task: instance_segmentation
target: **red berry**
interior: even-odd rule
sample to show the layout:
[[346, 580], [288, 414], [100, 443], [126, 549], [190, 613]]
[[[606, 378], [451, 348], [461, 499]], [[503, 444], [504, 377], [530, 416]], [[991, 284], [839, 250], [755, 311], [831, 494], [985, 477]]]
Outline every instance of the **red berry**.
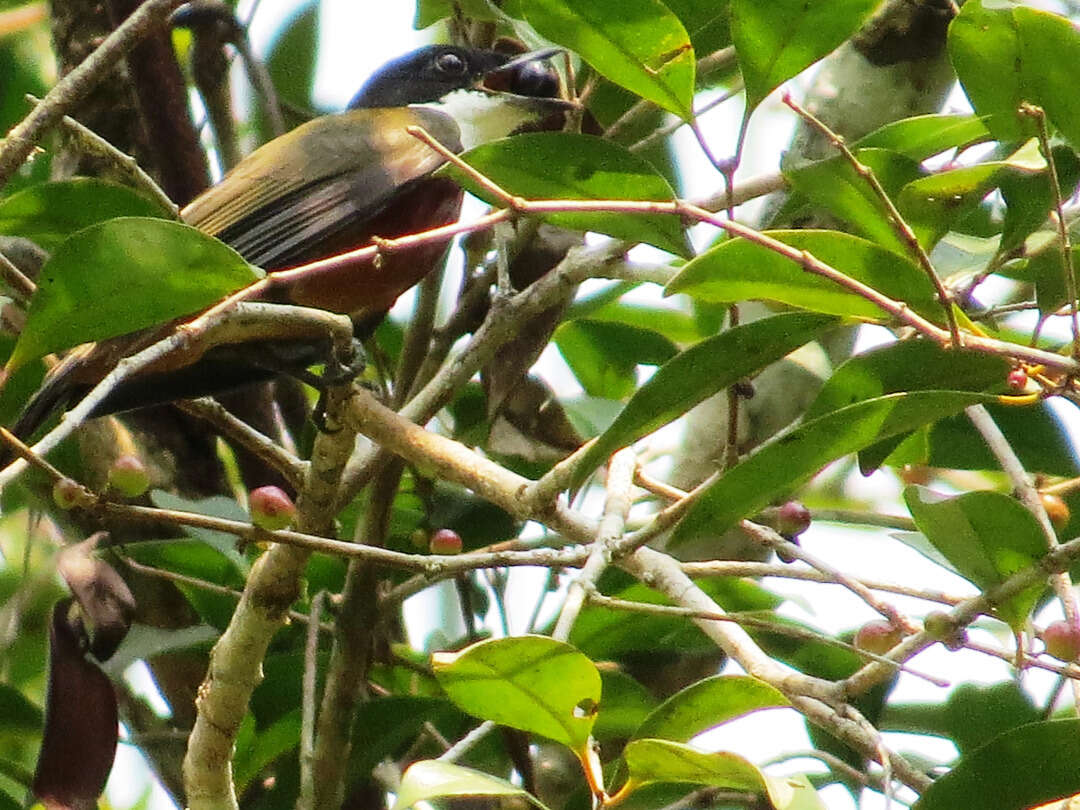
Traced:
[[858, 630], [854, 638], [854, 646], [861, 650], [877, 654], [883, 655], [893, 648], [902, 638], [902, 632], [890, 622], [883, 620], [875, 620], [867, 623]]
[[128, 497], [136, 497], [142, 495], [149, 488], [150, 482], [149, 474], [144, 464], [137, 456], [126, 454], [118, 457], [113, 463], [108, 472], [108, 483], [111, 488]]
[[1069, 662], [1075, 661], [1080, 655], [1080, 629], [1067, 621], [1056, 621], [1047, 626], [1043, 632], [1042, 637], [1046, 651], [1049, 655], [1062, 661]]
[[252, 491], [249, 495], [249, 507], [252, 523], [256, 526], [268, 531], [273, 531], [285, 528], [291, 523], [295, 515], [296, 508], [290, 497], [277, 486], [263, 486]]
[[436, 531], [431, 535], [429, 542], [429, 549], [432, 554], [439, 554], [452, 555], [461, 553], [463, 547], [463, 543], [462, 539], [458, 533], [451, 529], [444, 528]]
[[1058, 531], [1063, 530], [1068, 524], [1071, 518], [1071, 513], [1069, 508], [1063, 499], [1056, 495], [1048, 493], [1040, 493], [1040, 499], [1044, 508], [1047, 513], [1054, 528]]
[[809, 528], [811, 521], [811, 514], [808, 508], [799, 501], [791, 500], [780, 506], [777, 518], [777, 532], [788, 539], [797, 537]]
[[1028, 382], [1028, 376], [1022, 368], [1014, 368], [1007, 374], [1007, 384], [1010, 389], [1017, 393], [1021, 393], [1026, 389]]

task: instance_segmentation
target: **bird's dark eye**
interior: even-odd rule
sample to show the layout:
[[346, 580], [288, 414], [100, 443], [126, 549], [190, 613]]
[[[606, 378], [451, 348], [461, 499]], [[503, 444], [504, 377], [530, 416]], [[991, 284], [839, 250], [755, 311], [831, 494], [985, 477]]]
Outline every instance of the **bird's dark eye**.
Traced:
[[463, 75], [466, 71], [466, 62], [457, 54], [448, 52], [439, 55], [436, 60], [436, 67], [442, 73], [449, 76], [458, 76]]

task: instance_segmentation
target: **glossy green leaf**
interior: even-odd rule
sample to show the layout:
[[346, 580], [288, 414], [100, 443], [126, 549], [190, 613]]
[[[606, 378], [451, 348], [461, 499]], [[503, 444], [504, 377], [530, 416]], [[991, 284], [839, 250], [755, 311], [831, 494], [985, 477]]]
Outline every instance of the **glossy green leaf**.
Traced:
[[1080, 759], [1080, 720], [1070, 719], [1032, 723], [1005, 733], [973, 752], [961, 758], [951, 770], [934, 781], [913, 806], [913, 810], [951, 810], [980, 807], [995, 810], [1023, 810], [1080, 792], [1080, 770], [1075, 766]]
[[[1022, 244], [1026, 238], [1046, 222], [1054, 201], [1048, 173], [1003, 172], [997, 181], [1006, 206], [999, 248], [1000, 252], [1004, 253]], [[1080, 160], [1072, 149], [1062, 144], [1051, 148], [1063, 200], [1069, 196], [1080, 180]]]
[[832, 51], [860, 28], [863, 22], [877, 5], [876, 0], [771, 0], [765, 3], [758, 0], [732, 0], [732, 36], [746, 88], [748, 109], [754, 108], [774, 89]]
[[868, 399], [899, 392], [921, 390], [985, 391], [1003, 386], [1010, 367], [1005, 358], [969, 350], [947, 350], [929, 341], [909, 340], [879, 346], [849, 359], [836, 368], [808, 409], [804, 418], [809, 421], [828, 413]]
[[[238, 740], [233, 766], [237, 788], [242, 791], [272, 763], [286, 753], [298, 747], [300, 733], [301, 711], [298, 706], [266, 726], [255, 730], [254, 723], [250, 725], [250, 736], [245, 745], [243, 740]], [[246, 723], [251, 716], [250, 712], [245, 718]]]
[[0, 200], [0, 234], [15, 235], [29, 239], [48, 251], [52, 251], [70, 235], [86, 227], [118, 217], [132, 216], [149, 217], [172, 217], [169, 213], [145, 197], [126, 187], [98, 179], [77, 178], [70, 180], [37, 184]]
[[469, 714], [504, 725], [542, 735], [580, 752], [584, 750], [595, 719], [601, 693], [600, 675], [592, 661], [572, 646], [540, 635], [481, 641], [458, 653], [437, 653], [432, 656], [433, 671], [450, 700]]
[[908, 118], [887, 124], [857, 141], [854, 145], [858, 149], [869, 148], [884, 149], [899, 153], [918, 162], [947, 150], [959, 148], [989, 140], [991, 136], [982, 120], [978, 116], [961, 114], [932, 114]]
[[947, 391], [928, 391], [890, 395], [866, 400], [797, 426], [778, 435], [730, 470], [701, 496], [675, 530], [673, 540], [677, 543], [704, 536], [716, 535], [802, 484], [827, 464], [875, 442], [935, 421], [985, 399], [984, 395]]
[[676, 693], [653, 711], [636, 730], [632, 736], [636, 739], [650, 737], [686, 743], [700, 733], [729, 721], [761, 709], [789, 706], [789, 701], [778, 690], [762, 681], [749, 676], [718, 675], [697, 682]]
[[[946, 497], [924, 487], [910, 486], [904, 492], [905, 501], [918, 528], [959, 573], [983, 590], [999, 584], [1012, 575], [1035, 564], [1046, 552], [1046, 541], [1034, 516], [1016, 498], [990, 491], [976, 491], [953, 497]], [[1028, 588], [997, 607], [995, 611], [1018, 632], [1022, 630], [1035, 603], [1046, 586], [1041, 583]]]
[[782, 778], [770, 777], [743, 757], [729, 752], [704, 753], [684, 744], [655, 739], [643, 739], [630, 742], [624, 750], [624, 757], [629, 771], [629, 781], [625, 790], [630, 791], [645, 785], [659, 783], [689, 783], [736, 790], [763, 793], [776, 810], [825, 810], [825, 806], [807, 780], [802, 777]]
[[1019, 50], [1024, 79], [1023, 90], [1030, 100], [1043, 108], [1053, 125], [1058, 128], [1075, 150], [1080, 147], [1080, 99], [1077, 94], [1075, 74], [1068, 67], [1080, 61], [1080, 33], [1069, 19], [1056, 14], [1017, 5], [1012, 10], [1019, 38]]
[[739, 380], [756, 372], [818, 336], [824, 330], [836, 322], [833, 318], [806, 313], [788, 313], [738, 326], [688, 348], [660, 367], [650, 379], [640, 387], [613, 423], [586, 452], [578, 466], [572, 486], [577, 486], [614, 451], [633, 442], [673, 420], [703, 400]]
[[526, 791], [504, 780], [471, 768], [437, 760], [422, 760], [413, 763], [405, 772], [396, 792], [396, 798], [392, 810], [406, 810], [418, 803], [443, 798], [488, 797], [506, 797], [529, 801], [541, 808], [545, 807], [541, 802]]
[[1075, 78], [1066, 67], [1080, 58], [1080, 34], [1069, 20], [1056, 14], [1020, 6], [988, 9], [980, 0], [963, 4], [960, 15], [950, 25], [949, 50], [957, 74], [977, 113], [987, 117], [987, 126], [997, 138], [1006, 140], [1036, 134], [1034, 122], [1016, 114], [1022, 103], [1027, 102], [1042, 107], [1050, 120], [1065, 136], [1074, 148], [1080, 147], [1080, 101], [1075, 94]]
[[[885, 321], [890, 317], [874, 304], [827, 279], [804, 270], [801, 265], [767, 248], [744, 239], [726, 240], [690, 262], [667, 284], [666, 294], [682, 292], [704, 301], [728, 303], [751, 299], [775, 301], [813, 311], [870, 320]], [[936, 301], [933, 288], [924, 272], [903, 256], [859, 237], [837, 231], [795, 230], [765, 232], [768, 236], [812, 255], [828, 265], [892, 298], [906, 302], [915, 311], [939, 321], [945, 316]]]
[[988, 129], [996, 138], [1008, 140], [1035, 134], [1030, 121], [1025, 122], [1015, 114], [1025, 97], [1018, 35], [1011, 11], [1007, 8], [986, 8], [980, 0], [968, 0], [950, 25], [948, 39], [949, 54], [958, 77], [976, 113], [983, 116]]
[[612, 321], [596, 321], [585, 319], [562, 323], [554, 333], [554, 340], [565, 360], [589, 395], [611, 399], [620, 399], [633, 393], [636, 387], [635, 371], [638, 365], [659, 365], [677, 354], [677, 348], [671, 341], [654, 331]]
[[577, 53], [603, 76], [680, 117], [690, 118], [695, 78], [695, 57], [689, 36], [679, 19], [660, 0], [529, 0], [524, 5], [526, 19], [542, 36]]
[[[904, 256], [908, 256], [908, 250], [891, 221], [888, 211], [865, 177], [861, 176], [842, 155], [783, 172], [785, 177], [795, 191], [813, 203], [823, 207], [858, 230], [864, 237]], [[884, 190], [894, 201], [900, 189], [923, 175], [923, 171], [917, 162], [901, 154], [879, 149], [862, 149], [855, 153], [860, 162], [872, 170]]]
[[13, 369], [36, 357], [86, 342], [124, 334], [195, 312], [261, 277], [261, 272], [247, 263], [233, 249], [189, 226], [166, 220], [134, 217], [109, 220], [79, 231], [57, 248], [40, 273], [38, 289], [30, 304], [26, 325], [7, 365]]
[[1008, 178], [1020, 176], [1034, 177], [1046, 171], [1046, 162], [1041, 154], [1036, 140], [1031, 139], [1005, 160], [984, 162], [974, 165], [936, 173], [911, 182], [901, 190], [897, 202], [902, 213], [909, 224], [925, 233], [933, 234], [932, 240], [936, 241], [958, 220], [973, 209], [989, 192]]
[[[593, 136], [564, 133], [526, 133], [479, 146], [463, 155], [465, 161], [511, 193], [533, 199], [670, 201], [675, 197], [672, 188], [648, 162], [618, 145]], [[689, 256], [691, 252], [678, 216], [650, 214], [633, 215], [598, 213], [554, 213], [542, 217], [553, 224], [575, 230], [594, 231], [637, 242], [646, 242], [678, 255]], [[491, 204], [498, 201], [455, 168], [444, 168], [468, 190]]]
[[627, 744], [623, 753], [628, 768], [630, 783], [640, 787], [652, 783], [675, 782], [698, 784], [752, 792], [764, 792], [765, 786], [762, 772], [746, 759], [736, 754], [727, 752], [704, 753], [685, 744], [659, 739], [637, 739]]

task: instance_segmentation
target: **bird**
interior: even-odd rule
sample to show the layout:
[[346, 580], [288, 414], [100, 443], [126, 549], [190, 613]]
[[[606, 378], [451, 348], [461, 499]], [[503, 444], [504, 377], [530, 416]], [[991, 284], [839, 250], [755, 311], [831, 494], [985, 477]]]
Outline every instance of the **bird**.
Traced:
[[[497, 51], [450, 45], [427, 45], [384, 64], [362, 85], [344, 112], [318, 117], [261, 146], [180, 211], [182, 221], [226, 242], [250, 263], [269, 271], [291, 268], [371, 244], [374, 236], [389, 239], [454, 223], [459, 218], [463, 194], [456, 182], [433, 174], [446, 160], [407, 130], [418, 125], [453, 152], [461, 152], [491, 140], [551, 124], [572, 106], [558, 96], [558, 75], [542, 63], [560, 50], [554, 48], [513, 56]], [[326, 359], [326, 350], [285, 336], [280, 341], [218, 346], [167, 367], [151, 367], [120, 384], [91, 414], [97, 416], [188, 398], [220, 393], [271, 378], [284, 368], [304, 379], [303, 368]], [[270, 302], [313, 307], [351, 316], [357, 336], [367, 335], [398, 298], [441, 261], [449, 240], [378, 257], [356, 260], [331, 273], [274, 288]], [[56, 409], [79, 400], [122, 359], [162, 338], [174, 324], [77, 347], [53, 367], [11, 428], [16, 437], [28, 438]]]

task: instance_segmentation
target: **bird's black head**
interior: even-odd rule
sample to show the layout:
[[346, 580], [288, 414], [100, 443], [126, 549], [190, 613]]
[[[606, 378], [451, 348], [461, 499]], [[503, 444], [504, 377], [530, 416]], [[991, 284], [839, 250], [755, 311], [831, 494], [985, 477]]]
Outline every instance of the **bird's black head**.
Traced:
[[431, 45], [413, 51], [385, 64], [365, 83], [349, 105], [350, 109], [374, 107], [396, 107], [434, 102], [454, 91], [473, 87], [486, 75], [507, 63], [511, 57], [496, 52], [449, 45]]

